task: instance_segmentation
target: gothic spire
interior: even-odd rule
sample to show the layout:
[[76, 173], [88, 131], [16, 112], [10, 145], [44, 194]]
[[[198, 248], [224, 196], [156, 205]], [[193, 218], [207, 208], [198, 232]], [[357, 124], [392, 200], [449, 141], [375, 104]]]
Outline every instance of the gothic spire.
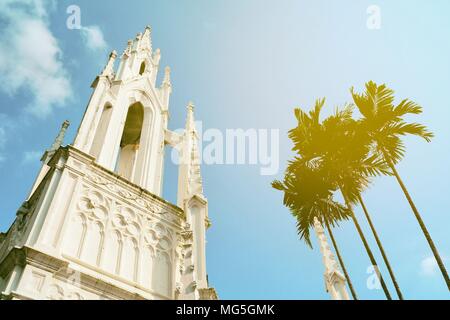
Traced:
[[139, 33], [137, 39], [139, 42], [139, 44], [138, 45], [140, 50], [148, 50], [151, 54], [152, 50], [152, 45], [151, 32], [151, 28], [148, 24], [145, 29], [143, 34], [141, 33]]
[[153, 54], [152, 59], [153, 57], [153, 61], [155, 65], [159, 66], [159, 64], [161, 57], [161, 52], [159, 48], [157, 48]]
[[165, 68], [165, 72], [163, 82], [163, 86], [171, 86], [171, 81], [170, 76], [171, 70], [169, 66], [166, 66]]
[[193, 195], [197, 194], [198, 195], [203, 193], [202, 181], [200, 167], [200, 151], [198, 147], [198, 136], [195, 125], [194, 110], [194, 106], [193, 102], [189, 102], [187, 108], [186, 131], [186, 135], [189, 142], [189, 149], [187, 152], [187, 160], [189, 161], [188, 182], [188, 190], [189, 194]]
[[192, 101], [191, 100], [188, 104], [187, 109], [186, 128], [187, 133], [191, 133], [193, 130], [194, 132], [196, 131], [195, 127], [194, 110], [194, 105]]
[[167, 66], [165, 69], [164, 79], [160, 88], [161, 95], [161, 99], [164, 107], [167, 110], [169, 106], [169, 102], [171, 91], [172, 93], [172, 88], [170, 76], [171, 69]]
[[124, 51], [122, 55], [122, 57], [125, 56], [130, 56], [133, 44], [133, 40], [131, 39], [129, 39], [127, 43], [127, 46]]
[[103, 76], [109, 76], [113, 77], [114, 73], [114, 63], [117, 56], [117, 52], [114, 50], [110, 53], [108, 61], [106, 65], [101, 74]]
[[323, 228], [320, 222], [317, 218], [314, 218], [314, 227], [318, 240], [323, 259], [325, 270], [324, 275], [326, 288], [329, 293], [334, 300], [348, 300], [349, 298], [348, 294], [345, 287], [345, 277], [341, 272], [329, 245]]
[[201, 174], [200, 165], [199, 152], [197, 139], [194, 137], [192, 142], [191, 155], [191, 163], [189, 175], [189, 188], [190, 194], [197, 195], [203, 195], [203, 186]]
[[51, 147], [48, 151], [50, 152], [55, 151], [60, 148], [60, 147], [62, 144], [64, 139], [65, 133], [70, 124], [71, 123], [67, 120], [65, 120], [62, 124], [61, 128]]

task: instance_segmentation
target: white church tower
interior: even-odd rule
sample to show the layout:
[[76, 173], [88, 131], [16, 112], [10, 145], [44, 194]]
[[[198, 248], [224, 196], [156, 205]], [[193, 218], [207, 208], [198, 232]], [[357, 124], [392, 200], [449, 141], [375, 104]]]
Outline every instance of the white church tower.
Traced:
[[[152, 51], [151, 28], [147, 28], [130, 41], [121, 57], [117, 72], [114, 66], [117, 55], [113, 50], [105, 67], [92, 84], [93, 91], [73, 145], [61, 146], [68, 122], [64, 123], [54, 143], [42, 157], [42, 167], [28, 197], [17, 212], [17, 217], [7, 233], [0, 234], [0, 299], [217, 299], [216, 291], [208, 286], [205, 251], [205, 233], [210, 224], [208, 217], [208, 204], [203, 192], [197, 145], [198, 138], [194, 123], [194, 105], [188, 103], [186, 129], [180, 134], [168, 130], [169, 100], [172, 88], [169, 67], [165, 68], [164, 80], [159, 87], [156, 82], [161, 57], [160, 50]], [[167, 144], [179, 151], [180, 157], [177, 205], [172, 204], [161, 198], [164, 164], [164, 149]]]

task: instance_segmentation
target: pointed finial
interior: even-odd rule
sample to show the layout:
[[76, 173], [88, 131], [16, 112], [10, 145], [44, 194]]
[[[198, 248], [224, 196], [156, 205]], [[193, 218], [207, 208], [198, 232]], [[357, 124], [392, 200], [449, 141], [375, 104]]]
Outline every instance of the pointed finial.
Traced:
[[141, 37], [143, 39], [147, 39], [145, 38], [151, 39], [151, 34], [152, 30], [150, 26], [148, 24], [145, 28], [144, 32]]
[[188, 132], [195, 131], [194, 110], [194, 105], [192, 101], [190, 101], [187, 106], [187, 110], [186, 129]]
[[193, 102], [191, 101], [189, 101], [187, 106], [188, 114], [188, 118], [192, 118], [192, 122], [193, 122], [194, 112], [195, 106]]
[[127, 55], [128, 57], [131, 53], [133, 42], [133, 40], [129, 39], [127, 43], [127, 46], [123, 53], [123, 56]]
[[159, 65], [160, 60], [161, 56], [161, 53], [159, 48], [157, 48], [153, 54], [153, 61], [155, 65]]
[[61, 128], [54, 142], [51, 147], [48, 151], [50, 152], [52, 151], [56, 151], [62, 144], [64, 139], [65, 133], [70, 124], [71, 123], [67, 120], [66, 120], [62, 123]]
[[187, 108], [189, 112], [190, 110], [192, 113], [195, 107], [194, 103], [191, 101], [189, 101], [188, 104]]
[[115, 60], [117, 57], [117, 52], [114, 50], [110, 53], [109, 58], [107, 64], [103, 70], [101, 75], [104, 76], [106, 76], [113, 75], [114, 71], [114, 64]]
[[166, 66], [165, 68], [165, 72], [164, 76], [163, 85], [169, 86], [171, 85], [171, 81], [170, 76], [171, 70], [169, 66]]
[[164, 76], [161, 87], [160, 86], [161, 92], [161, 96], [163, 104], [164, 105], [166, 109], [168, 109], [170, 96], [172, 92], [172, 87], [171, 83], [170, 74], [171, 70], [170, 67], [166, 66]]
[[141, 32], [137, 33], [137, 34], [135, 39], [136, 43], [133, 49], [134, 50], [139, 50], [141, 49], [141, 45], [142, 37], [143, 36], [142, 32]]
[[151, 30], [151, 28], [148, 24], [145, 29], [143, 34], [141, 33], [138, 34], [138, 38], [140, 42], [139, 47], [142, 50], [148, 50], [151, 54], [152, 50]]

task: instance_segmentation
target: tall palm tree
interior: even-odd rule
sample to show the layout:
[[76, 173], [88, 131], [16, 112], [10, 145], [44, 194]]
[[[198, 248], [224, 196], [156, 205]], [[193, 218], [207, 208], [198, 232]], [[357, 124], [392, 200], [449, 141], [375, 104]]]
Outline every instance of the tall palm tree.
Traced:
[[[294, 149], [299, 155], [297, 159], [308, 159], [315, 164], [323, 167], [328, 173], [329, 178], [341, 192], [350, 211], [352, 219], [372, 264], [377, 268], [377, 263], [356, 217], [353, 212], [352, 207], [361, 197], [361, 192], [370, 184], [370, 176], [387, 173], [387, 168], [384, 162], [380, 160], [378, 156], [370, 154], [370, 145], [367, 138], [360, 129], [359, 122], [352, 119], [353, 108], [349, 104], [341, 110], [336, 110], [335, 114], [320, 122], [320, 113], [324, 105], [324, 100], [317, 100], [314, 109], [307, 113], [297, 108], [295, 112], [298, 122], [298, 126], [289, 132], [289, 136], [294, 142]], [[381, 285], [387, 298], [391, 299], [390, 293], [382, 276], [378, 274]], [[390, 274], [400, 298], [402, 298], [401, 292], [391, 269], [389, 266]], [[386, 255], [382, 255], [389, 265]], [[377, 244], [382, 244], [378, 240]]]
[[357, 295], [354, 289], [332, 231], [332, 226], [337, 225], [338, 221], [349, 219], [350, 212], [345, 206], [333, 200], [333, 193], [334, 191], [321, 173], [313, 168], [309, 167], [307, 163], [302, 163], [304, 165], [288, 166], [283, 181], [272, 181], [272, 187], [276, 189], [284, 192], [283, 204], [289, 208], [292, 214], [296, 218], [297, 224], [297, 230], [301, 240], [302, 238], [308, 246], [312, 247], [310, 239], [310, 228], [314, 226], [314, 219], [317, 218], [322, 224], [324, 223], [327, 229], [340, 264], [352, 295], [353, 299], [357, 300]]
[[[330, 138], [328, 144], [330, 147], [328, 152], [325, 156], [329, 165], [331, 165], [330, 174], [334, 175], [334, 179], [338, 184], [346, 202], [349, 207], [353, 205], [360, 204], [373, 234], [398, 296], [400, 300], [403, 300], [403, 295], [400, 288], [383, 246], [362, 197], [362, 192], [371, 183], [371, 178], [380, 175], [391, 175], [388, 166], [382, 157], [372, 152], [370, 138], [366, 133], [360, 121], [353, 120], [352, 115], [352, 106], [348, 106], [341, 111], [337, 110], [334, 114], [323, 121], [324, 130]], [[359, 229], [359, 224], [355, 217], [355, 226]]]
[[383, 260], [384, 261], [389, 273], [396, 291], [398, 296], [400, 300], [403, 300], [403, 295], [396, 279], [395, 275], [391, 266], [388, 258], [383, 246], [376, 230], [373, 223], [369, 213], [361, 195], [358, 195], [358, 200], [362, 208], [371, 230], [373, 234], [376, 241], [378, 247], [381, 253]]
[[412, 114], [415, 115], [422, 113], [422, 107], [416, 103], [407, 99], [402, 100], [398, 105], [394, 105], [394, 92], [384, 84], [380, 86], [371, 81], [366, 84], [364, 93], [360, 94], [354, 92], [353, 87], [351, 90], [354, 102], [362, 115], [361, 123], [370, 138], [377, 153], [381, 155], [387, 163], [400, 186], [413, 212], [432, 251], [449, 290], [450, 290], [450, 280], [446, 269], [435, 245], [422, 218], [411, 197], [396, 168], [396, 164], [404, 157], [405, 151], [405, 146], [401, 138], [406, 135], [411, 135], [420, 137], [430, 143], [433, 134], [424, 125], [417, 123], [409, 123], [404, 120], [404, 116]]

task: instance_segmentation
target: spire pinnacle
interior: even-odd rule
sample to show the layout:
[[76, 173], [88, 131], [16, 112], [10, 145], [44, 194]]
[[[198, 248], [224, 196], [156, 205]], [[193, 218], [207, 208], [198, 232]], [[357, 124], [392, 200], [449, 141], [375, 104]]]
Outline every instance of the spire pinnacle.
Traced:
[[195, 106], [193, 102], [191, 100], [190, 102], [189, 100], [188, 105], [187, 107], [188, 111], [193, 112], [195, 108]]
[[166, 109], [168, 109], [169, 103], [170, 95], [172, 92], [172, 88], [170, 76], [171, 69], [167, 66], [165, 69], [164, 77], [160, 88], [162, 102]]
[[188, 181], [188, 193], [194, 195], [194, 194], [201, 195], [203, 194], [202, 180], [201, 176], [200, 167], [200, 153], [198, 143], [198, 135], [196, 129], [194, 115], [194, 111], [195, 107], [193, 102], [191, 100], [187, 106], [186, 134], [187, 134], [186, 138], [189, 142], [188, 144], [189, 148], [186, 154], [187, 160], [189, 164]]
[[165, 68], [165, 72], [164, 76], [163, 85], [170, 86], [171, 86], [171, 80], [170, 78], [171, 70], [169, 66], [166, 66]]
[[64, 139], [65, 133], [70, 124], [71, 123], [67, 120], [66, 120], [62, 123], [61, 128], [51, 147], [48, 151], [50, 152], [55, 151], [62, 145]]
[[114, 64], [115, 60], [117, 57], [117, 52], [114, 50], [110, 53], [108, 61], [106, 65], [101, 74], [103, 76], [112, 76], [114, 73]]
[[322, 254], [322, 258], [325, 268], [324, 276], [326, 289], [334, 300], [348, 300], [349, 298], [348, 294], [345, 287], [345, 283], [346, 279], [342, 274], [336, 261], [333, 253], [329, 245], [322, 225], [316, 216], [314, 219], [314, 228], [319, 242], [320, 250]]
[[161, 52], [159, 48], [157, 48], [153, 54], [153, 56], [152, 56], [154, 64], [158, 66], [161, 58]]
[[191, 101], [190, 101], [187, 106], [187, 110], [186, 129], [188, 133], [189, 133], [196, 130], [195, 127], [194, 113], [194, 109], [195, 107], [193, 102]]
[[147, 25], [145, 28], [144, 33], [139, 33], [136, 40], [140, 42], [139, 47], [142, 50], [148, 50], [151, 54], [152, 50], [151, 30], [151, 27]]
[[131, 53], [133, 44], [133, 40], [131, 39], [129, 39], [127, 43], [127, 46], [124, 51], [122, 55], [123, 56], [127, 55], [128, 57]]

